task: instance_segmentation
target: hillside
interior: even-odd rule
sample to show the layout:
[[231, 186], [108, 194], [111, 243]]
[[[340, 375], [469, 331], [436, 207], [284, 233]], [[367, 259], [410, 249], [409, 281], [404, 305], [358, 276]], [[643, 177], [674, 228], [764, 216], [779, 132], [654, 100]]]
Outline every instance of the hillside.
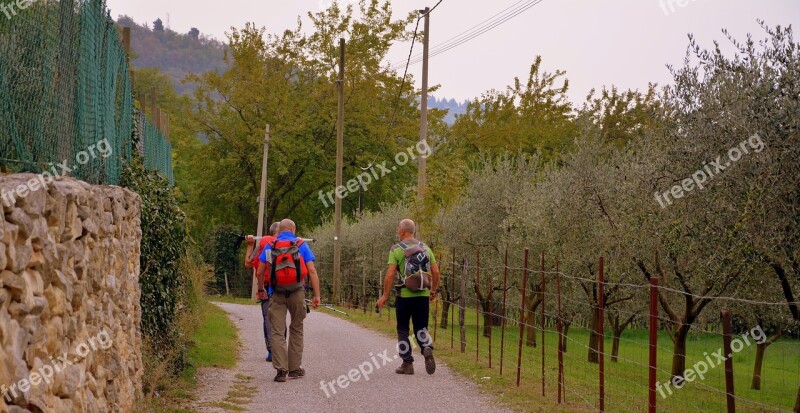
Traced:
[[428, 107], [449, 110], [444, 120], [448, 125], [453, 125], [455, 121], [456, 116], [466, 113], [468, 101], [459, 102], [454, 99], [450, 99], [444, 98], [438, 99], [434, 96], [431, 96], [428, 101]]
[[163, 73], [169, 75], [173, 82], [176, 92], [184, 94], [193, 90], [191, 85], [181, 83], [188, 73], [202, 73], [213, 70], [221, 70], [226, 66], [223, 59], [226, 46], [221, 41], [201, 35], [197, 28], [192, 28], [189, 33], [182, 34], [165, 27], [160, 19], [156, 20], [152, 25], [136, 23], [132, 18], [122, 15], [117, 20], [117, 25], [124, 27], [131, 27], [131, 37], [133, 53], [132, 64], [138, 69], [149, 67], [156, 67]]

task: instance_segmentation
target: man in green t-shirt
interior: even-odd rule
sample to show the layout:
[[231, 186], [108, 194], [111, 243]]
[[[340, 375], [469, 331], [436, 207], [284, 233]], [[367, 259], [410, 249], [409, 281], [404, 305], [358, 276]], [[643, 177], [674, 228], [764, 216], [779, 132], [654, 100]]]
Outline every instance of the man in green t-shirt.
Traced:
[[[436, 365], [433, 356], [433, 340], [427, 329], [429, 317], [430, 302], [436, 300], [440, 275], [434, 254], [428, 246], [414, 238], [415, 230], [415, 223], [409, 219], [402, 220], [397, 229], [397, 233], [400, 243], [394, 245], [389, 252], [388, 267], [384, 282], [384, 292], [377, 302], [377, 307], [382, 308], [388, 301], [390, 292], [394, 289], [396, 294], [396, 311], [398, 342], [398, 352], [403, 361], [402, 365], [395, 372], [399, 374], [414, 374], [412, 352], [409, 337], [409, 323], [413, 322], [415, 336], [425, 360], [425, 366], [428, 374], [434, 374]], [[406, 274], [406, 256], [409, 251], [418, 251], [407, 260], [414, 263], [422, 262], [422, 271], [431, 276], [430, 284], [420, 283], [422, 288], [417, 291], [413, 291], [405, 286], [396, 287], [402, 285]]]

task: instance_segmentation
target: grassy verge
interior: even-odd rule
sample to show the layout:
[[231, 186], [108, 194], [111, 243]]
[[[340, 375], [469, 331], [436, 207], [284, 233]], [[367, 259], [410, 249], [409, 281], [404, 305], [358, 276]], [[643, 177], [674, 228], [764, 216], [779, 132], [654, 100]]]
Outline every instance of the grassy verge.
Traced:
[[[564, 355], [565, 389], [566, 404], [557, 405], [557, 333], [545, 332], [545, 397], [542, 396], [542, 365], [541, 332], [537, 332], [538, 347], [529, 347], [523, 343], [520, 387], [516, 385], [517, 363], [519, 344], [519, 326], [506, 326], [503, 353], [503, 374], [500, 375], [501, 327], [492, 328], [492, 360], [489, 368], [489, 339], [478, 334], [475, 310], [467, 310], [465, 320], [466, 352], [460, 353], [460, 332], [457, 325], [455, 330], [429, 327], [436, 336], [436, 359], [445, 363], [468, 380], [475, 382], [484, 393], [493, 395], [499, 404], [520, 411], [575, 412], [596, 411], [598, 404], [598, 366], [587, 361], [588, 330], [574, 327], [570, 329], [567, 351]], [[800, 343], [796, 340], [782, 340], [770, 346], [765, 355], [762, 376], [762, 390], [750, 390], [756, 346], [746, 347], [734, 356], [735, 392], [739, 409], [743, 411], [762, 411], [791, 410], [800, 377]], [[627, 330], [622, 336], [618, 362], [611, 362], [612, 337], [607, 334], [604, 343], [606, 353], [605, 372], [606, 409], [610, 411], [647, 411], [648, 383], [648, 334], [642, 330]], [[725, 396], [724, 365], [709, 369], [704, 380], [690, 383], [670, 395], [665, 391], [666, 399], [657, 394], [658, 411], [725, 411]], [[384, 309], [380, 316], [370, 311], [348, 309], [350, 316], [342, 318], [392, 337], [396, 334], [393, 308], [390, 321]], [[690, 337], [687, 347], [687, 368], [723, 347], [721, 335], [697, 334]], [[669, 380], [673, 344], [668, 335], [660, 333], [658, 345], [658, 380], [663, 383]]]
[[[175, 328], [183, 339], [185, 352], [176, 351], [168, 352], [166, 359], [156, 358], [151, 346], [146, 339], [143, 347], [144, 375], [144, 394], [138, 400], [137, 412], [194, 413], [195, 395], [198, 384], [196, 378], [197, 368], [208, 367], [232, 368], [236, 365], [239, 344], [235, 325], [228, 318], [224, 311], [210, 302], [219, 298], [206, 296], [203, 291], [209, 271], [205, 265], [199, 264], [200, 260], [187, 258], [182, 261], [181, 268], [191, 279], [191, 290], [186, 299], [184, 308], [179, 312]], [[244, 386], [248, 380], [237, 378], [236, 386]], [[225, 401], [231, 405], [240, 400], [233, 398]]]
[[228, 296], [218, 295], [211, 295], [207, 297], [209, 301], [235, 304], [250, 305], [257, 305], [258, 302], [249, 298], [244, 298]]
[[191, 364], [197, 368], [206, 367], [232, 368], [236, 365], [239, 341], [235, 325], [230, 321], [225, 311], [208, 301], [203, 301], [202, 307], [203, 320], [193, 335], [194, 346], [189, 350], [189, 359]]

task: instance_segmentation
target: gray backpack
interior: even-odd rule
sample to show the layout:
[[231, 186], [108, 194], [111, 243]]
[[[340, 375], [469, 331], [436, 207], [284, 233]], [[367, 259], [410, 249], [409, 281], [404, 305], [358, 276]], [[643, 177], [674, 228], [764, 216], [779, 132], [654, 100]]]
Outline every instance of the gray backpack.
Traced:
[[394, 287], [398, 290], [404, 287], [416, 292], [431, 289], [430, 259], [424, 243], [418, 241], [413, 245], [409, 245], [403, 242], [398, 243], [394, 248], [399, 247], [403, 249], [405, 260], [405, 266], [403, 274], [398, 273], [395, 279]]

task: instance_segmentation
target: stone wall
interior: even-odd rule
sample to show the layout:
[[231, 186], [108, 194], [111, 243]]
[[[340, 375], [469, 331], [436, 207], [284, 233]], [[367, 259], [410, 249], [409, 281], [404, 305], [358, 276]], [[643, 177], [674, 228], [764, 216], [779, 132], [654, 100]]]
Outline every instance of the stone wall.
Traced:
[[0, 321], [0, 412], [133, 412], [136, 395], [141, 392], [142, 364], [141, 353], [139, 268], [141, 231], [140, 226], [140, 199], [138, 195], [120, 187], [91, 185], [68, 177], [51, 182], [33, 174], [0, 175]]

